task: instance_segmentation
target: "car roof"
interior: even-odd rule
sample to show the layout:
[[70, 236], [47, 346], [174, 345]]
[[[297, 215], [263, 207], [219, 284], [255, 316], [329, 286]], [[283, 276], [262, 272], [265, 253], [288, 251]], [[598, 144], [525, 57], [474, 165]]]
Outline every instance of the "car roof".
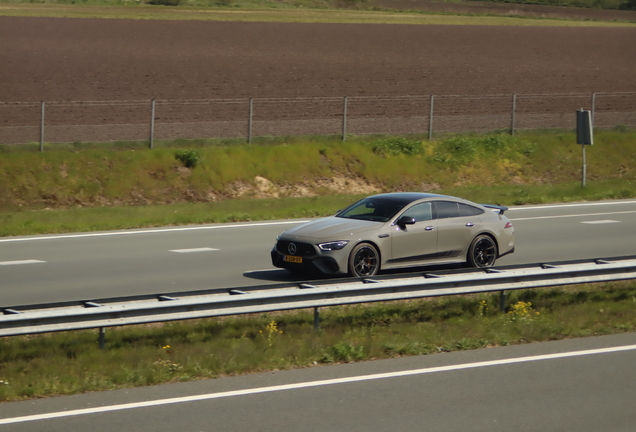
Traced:
[[410, 203], [416, 201], [429, 198], [451, 198], [456, 199], [456, 198], [444, 195], [434, 194], [430, 193], [412, 192], [398, 192], [394, 193], [389, 193], [374, 195], [367, 198], [376, 198], [383, 199], [391, 201], [405, 205]]

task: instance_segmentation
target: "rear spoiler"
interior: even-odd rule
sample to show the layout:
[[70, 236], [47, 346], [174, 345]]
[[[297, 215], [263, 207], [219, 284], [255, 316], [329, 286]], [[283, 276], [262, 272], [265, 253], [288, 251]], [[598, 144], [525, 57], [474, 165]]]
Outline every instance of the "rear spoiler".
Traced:
[[496, 212], [501, 215], [503, 215], [505, 211], [506, 211], [510, 208], [503, 206], [494, 205], [488, 204], [480, 204], [484, 207], [491, 209], [491, 210]]

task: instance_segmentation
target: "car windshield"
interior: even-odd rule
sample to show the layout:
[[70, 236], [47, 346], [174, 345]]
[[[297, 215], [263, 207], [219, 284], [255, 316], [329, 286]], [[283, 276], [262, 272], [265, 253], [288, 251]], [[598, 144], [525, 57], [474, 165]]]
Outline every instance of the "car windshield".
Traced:
[[336, 217], [383, 222], [387, 222], [397, 214], [401, 210], [403, 206], [401, 203], [391, 200], [369, 197], [355, 203], [336, 214]]

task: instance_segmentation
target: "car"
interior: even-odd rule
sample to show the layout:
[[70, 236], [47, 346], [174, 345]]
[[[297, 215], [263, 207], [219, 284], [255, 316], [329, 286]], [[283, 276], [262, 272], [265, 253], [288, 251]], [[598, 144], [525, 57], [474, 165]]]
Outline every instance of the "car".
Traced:
[[452, 196], [415, 192], [399, 192], [374, 195], [362, 199], [339, 211], [335, 215], [310, 221], [287, 230], [279, 235], [271, 252], [272, 265], [299, 274], [320, 273], [329, 275], [346, 274], [355, 277], [372, 277], [382, 270], [430, 265], [461, 263], [474, 267], [491, 268], [498, 258], [514, 252], [514, 227], [504, 213], [509, 208], [496, 205], [483, 205]]

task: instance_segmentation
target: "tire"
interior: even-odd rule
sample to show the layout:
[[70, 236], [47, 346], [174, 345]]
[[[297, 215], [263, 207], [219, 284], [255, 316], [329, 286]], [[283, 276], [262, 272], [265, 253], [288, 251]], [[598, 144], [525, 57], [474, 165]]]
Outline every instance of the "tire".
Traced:
[[473, 239], [469, 248], [467, 260], [468, 264], [472, 267], [485, 268], [493, 266], [498, 256], [498, 248], [496, 243], [489, 235], [479, 235]]
[[371, 243], [360, 243], [354, 247], [349, 257], [349, 274], [354, 277], [368, 277], [376, 275], [378, 273], [380, 266], [380, 257], [377, 249]]

